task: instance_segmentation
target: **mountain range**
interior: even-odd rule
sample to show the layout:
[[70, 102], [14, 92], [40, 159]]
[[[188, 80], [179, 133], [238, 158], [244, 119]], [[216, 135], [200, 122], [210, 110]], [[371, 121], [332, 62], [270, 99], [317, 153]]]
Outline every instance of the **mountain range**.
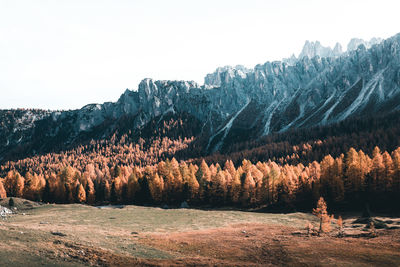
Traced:
[[18, 109], [18, 110], [0, 110], [0, 162], [32, 155], [65, 149], [88, 142], [93, 139], [106, 139], [117, 131], [128, 131], [142, 133], [144, 128], [149, 127], [157, 128], [165, 118], [189, 116], [195, 129], [196, 138], [202, 139], [204, 154], [223, 150], [238, 141], [255, 140], [273, 133], [283, 133], [289, 130], [329, 125], [351, 118], [358, 118], [376, 114], [387, 114], [400, 110], [400, 34], [384, 40], [374, 38], [369, 41], [358, 39], [352, 39], [344, 52], [340, 44], [336, 44], [334, 48], [324, 47], [318, 42], [306, 42], [299, 56], [258, 65], [251, 69], [239, 65], [234, 67], [227, 66], [219, 68], [214, 72], [205, 76], [204, 86], [191, 81], [157, 81], [149, 78], [142, 80], [136, 91], [126, 89], [117, 102], [108, 102], [101, 104], [89, 104], [78, 110], [55, 111]]

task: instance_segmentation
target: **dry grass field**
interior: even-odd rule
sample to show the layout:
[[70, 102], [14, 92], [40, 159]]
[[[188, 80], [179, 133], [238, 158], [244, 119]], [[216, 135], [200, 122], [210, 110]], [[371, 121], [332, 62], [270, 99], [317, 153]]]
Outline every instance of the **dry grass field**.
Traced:
[[[347, 237], [337, 237], [335, 226], [331, 234], [319, 236], [308, 236], [304, 228], [308, 222], [319, 224], [313, 215], [304, 213], [280, 214], [259, 213], [228, 210], [164, 209], [149, 207], [130, 206], [118, 207], [96, 207], [81, 205], [41, 205], [20, 199], [15, 199], [16, 214], [0, 222], [0, 266], [188, 266], [347, 266], [400, 266], [400, 229], [378, 230], [378, 237], [371, 237], [362, 225], [350, 224], [355, 218], [348, 215], [344, 220]], [[395, 227], [400, 225], [399, 219], [382, 219]], [[7, 199], [0, 202], [2, 206], [7, 206]]]

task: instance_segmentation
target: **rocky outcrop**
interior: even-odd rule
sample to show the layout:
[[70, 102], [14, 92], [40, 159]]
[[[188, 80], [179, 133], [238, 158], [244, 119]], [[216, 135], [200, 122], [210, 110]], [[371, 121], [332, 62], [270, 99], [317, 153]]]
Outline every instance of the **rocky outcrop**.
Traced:
[[1, 123], [2, 130], [0, 145], [5, 148], [0, 152], [0, 156], [5, 158], [8, 150], [22, 145], [28, 147], [44, 138], [61, 146], [82, 140], [82, 134], [86, 139], [104, 137], [115, 129], [117, 121], [122, 117], [130, 116], [129, 128], [134, 131], [146, 125], [152, 118], [160, 117], [169, 112], [179, 114], [183, 112], [196, 118], [202, 125], [202, 135], [208, 138], [206, 149], [210, 152], [218, 150], [234, 140], [250, 139], [295, 128], [323, 125], [341, 121], [347, 118], [394, 111], [400, 109], [400, 34], [383, 41], [374, 39], [369, 42], [353, 39], [348, 46], [348, 51], [344, 53], [339, 43], [333, 49], [324, 47], [318, 42], [313, 43], [307, 42], [298, 59], [293, 57], [284, 61], [267, 62], [248, 69], [242, 66], [220, 68], [205, 77], [205, 83], [201, 86], [191, 81], [155, 81], [151, 79], [144, 79], [139, 85], [137, 91], [126, 90], [116, 103], [93, 104], [88, 105], [79, 110], [56, 112], [44, 112], [39, 118], [27, 112], [19, 116], [31, 117], [12, 124]]

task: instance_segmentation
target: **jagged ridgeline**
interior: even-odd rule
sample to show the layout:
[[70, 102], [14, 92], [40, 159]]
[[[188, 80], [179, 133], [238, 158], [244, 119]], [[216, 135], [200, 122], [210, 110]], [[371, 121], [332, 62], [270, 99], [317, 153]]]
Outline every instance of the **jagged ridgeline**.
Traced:
[[[167, 157], [179, 151], [178, 158], [195, 158], [215, 152], [238, 152], [232, 147], [247, 149], [245, 144], [256, 144], [263, 145], [272, 140], [267, 137], [281, 135], [291, 132], [295, 136], [299, 128], [303, 136], [292, 145], [329, 138], [333, 133], [323, 131], [310, 137], [304, 129], [325, 129], [344, 121], [350, 124], [352, 120], [366, 123], [352, 129], [345, 129], [347, 135], [358, 134], [358, 127], [362, 127], [364, 132], [377, 131], [372, 123], [368, 126], [368, 118], [379, 115], [382, 120], [387, 122], [381, 129], [394, 127], [395, 119], [385, 120], [386, 116], [398, 111], [400, 107], [400, 34], [385, 40], [372, 39], [369, 43], [355, 38], [349, 43], [347, 51], [343, 52], [340, 45], [336, 45], [334, 49], [324, 47], [319, 43], [306, 43], [299, 57], [293, 57], [282, 61], [270, 62], [248, 69], [240, 66], [219, 68], [213, 73], [206, 76], [204, 85], [200, 86], [194, 82], [184, 81], [155, 81], [151, 79], [145, 79], [140, 83], [137, 91], [126, 90], [116, 103], [90, 104], [78, 110], [65, 111], [15, 110], [0, 110], [0, 162], [19, 159], [38, 154], [64, 151], [102, 140], [106, 142], [112, 138], [136, 144], [141, 137], [150, 148], [157, 138], [161, 140], [165, 137], [186, 142], [189, 150], [177, 149], [172, 153], [160, 155], [160, 158]], [[393, 150], [398, 144], [392, 144], [382, 149]], [[346, 145], [342, 150], [335, 153], [345, 153], [349, 147]], [[377, 139], [375, 135], [369, 142], [374, 143]], [[268, 157], [283, 156], [271, 153]], [[335, 132], [335, 137], [341, 133]]]
[[116, 103], [90, 104], [81, 109], [68, 111], [0, 110], [0, 197], [13, 196], [58, 203], [103, 203], [168, 204], [177, 205], [187, 200], [192, 205], [228, 205], [248, 208], [261, 207], [284, 209], [308, 209], [321, 195], [336, 208], [358, 208], [368, 200], [375, 209], [397, 209], [392, 203], [398, 203], [400, 187], [400, 34], [386, 40], [374, 39], [368, 42], [353, 38], [344, 53], [338, 44], [333, 49], [308, 41], [298, 57], [293, 56], [280, 62], [268, 62], [250, 69], [240, 66], [218, 68], [214, 73], [206, 75], [204, 85], [200, 86], [194, 82], [143, 80], [136, 91], [126, 90]]

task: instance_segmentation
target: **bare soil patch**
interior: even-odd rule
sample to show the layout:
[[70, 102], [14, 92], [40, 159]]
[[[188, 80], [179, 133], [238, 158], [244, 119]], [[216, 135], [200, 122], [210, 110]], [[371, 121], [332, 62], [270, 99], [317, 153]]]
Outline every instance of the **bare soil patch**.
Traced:
[[400, 230], [381, 230], [376, 238], [362, 237], [355, 238], [351, 237], [338, 238], [333, 233], [320, 236], [309, 236], [304, 232], [299, 232], [294, 227], [254, 224], [241, 224], [219, 229], [188, 232], [184, 233], [156, 234], [151, 235], [142, 241], [148, 245], [174, 253], [179, 257], [185, 258], [189, 257], [196, 258], [199, 263], [214, 261], [219, 264], [226, 265], [247, 266], [251, 265], [258, 266], [274, 265], [281, 266], [400, 266]]
[[[307, 222], [317, 223], [314, 216], [304, 213], [282, 214], [272, 214], [235, 211], [207, 211], [188, 209], [163, 209], [147, 207], [128, 206], [116, 209], [103, 209], [81, 205], [38, 205], [33, 203], [32, 206], [0, 222], [0, 258], [5, 266], [168, 266], [369, 266], [400, 266], [400, 229], [377, 229], [378, 236], [374, 238], [356, 233], [369, 233], [363, 224], [352, 224], [356, 217], [350, 217], [345, 220], [346, 237], [340, 238], [336, 236], [337, 230], [333, 229], [332, 235], [308, 236], [304, 228]], [[395, 218], [379, 218], [389, 225], [396, 225], [400, 221]], [[17, 199], [18, 205], [28, 205], [25, 203]]]

